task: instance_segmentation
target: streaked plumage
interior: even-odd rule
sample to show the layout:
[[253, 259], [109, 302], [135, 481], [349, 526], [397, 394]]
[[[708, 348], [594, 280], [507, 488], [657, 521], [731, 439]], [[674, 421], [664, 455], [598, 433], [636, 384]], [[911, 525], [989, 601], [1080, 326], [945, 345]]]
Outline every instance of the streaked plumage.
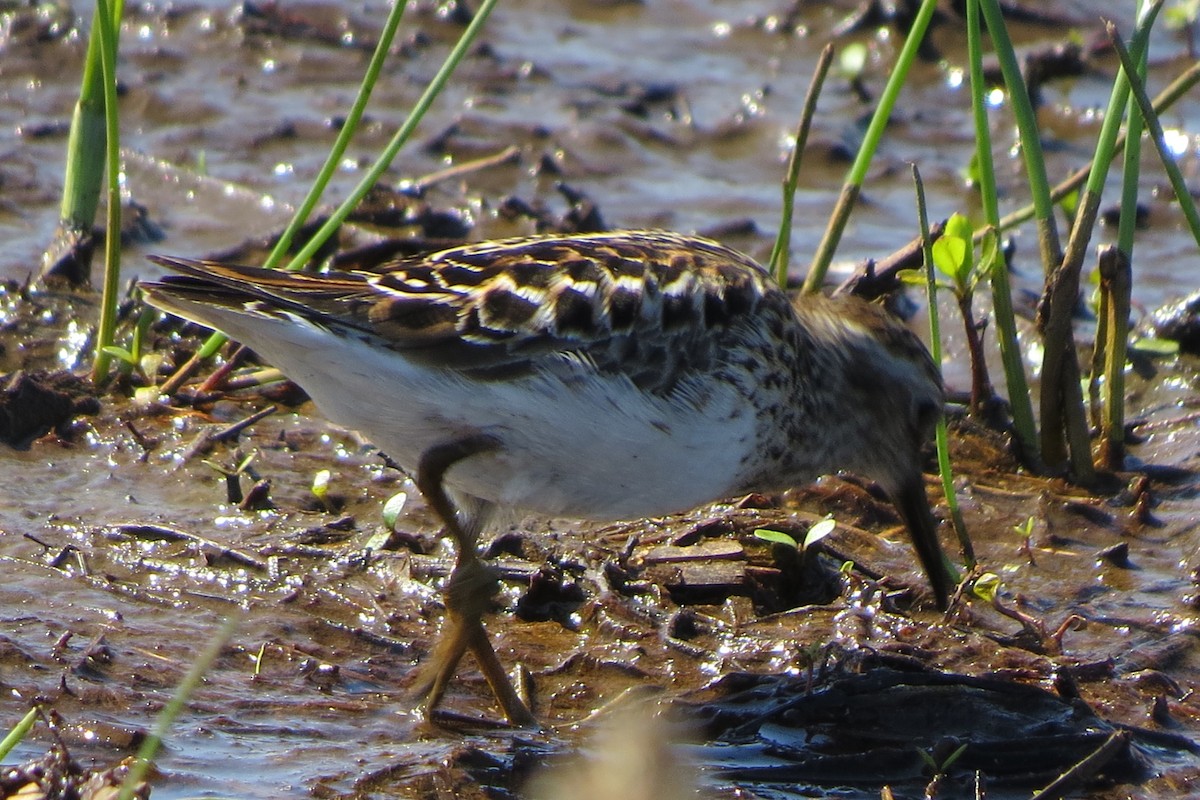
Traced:
[[803, 297], [794, 306], [758, 264], [711, 241], [657, 232], [634, 231], [580, 236], [533, 237], [470, 245], [391, 264], [381, 271], [310, 275], [168, 258], [154, 260], [182, 274], [144, 285], [150, 303], [243, 341], [301, 385], [331, 419], [362, 431], [407, 470], [437, 472], [437, 486], [422, 486], [427, 495], [446, 488], [457, 507], [460, 547], [469, 551], [491, 507], [498, 505], [548, 515], [609, 520], [661, 515], [748, 491], [786, 488], [844, 468], [878, 481], [898, 502], [940, 603], [945, 603], [947, 584], [919, 469], [919, 453], [941, 411], [943, 392], [939, 372], [918, 339], [883, 310], [854, 298]]

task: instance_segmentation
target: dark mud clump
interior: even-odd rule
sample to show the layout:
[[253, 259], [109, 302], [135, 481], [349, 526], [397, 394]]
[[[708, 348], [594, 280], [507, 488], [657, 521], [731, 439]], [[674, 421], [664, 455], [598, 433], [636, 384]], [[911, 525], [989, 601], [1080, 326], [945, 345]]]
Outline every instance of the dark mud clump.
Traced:
[[28, 450], [33, 441], [52, 431], [61, 436], [67, 436], [72, 422], [79, 415], [96, 415], [100, 410], [100, 402], [93, 393], [90, 382], [68, 372], [51, 372], [28, 373], [19, 371], [6, 378], [0, 391], [0, 441], [18, 450]]

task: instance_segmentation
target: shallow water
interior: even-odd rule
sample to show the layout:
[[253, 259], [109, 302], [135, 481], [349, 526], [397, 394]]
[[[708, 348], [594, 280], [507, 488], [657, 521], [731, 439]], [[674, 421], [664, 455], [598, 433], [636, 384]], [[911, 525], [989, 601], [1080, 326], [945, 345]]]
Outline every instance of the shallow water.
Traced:
[[[511, 733], [429, 728], [410, 714], [406, 689], [441, 620], [433, 579], [445, 574], [447, 551], [372, 550], [382, 501], [401, 489], [413, 497], [402, 527], [437, 547], [433, 524], [410, 482], [386, 468], [355, 435], [326, 426], [308, 407], [282, 411], [206, 457], [227, 468], [255, 449], [254, 469], [271, 480], [275, 511], [243, 512], [228, 504], [218, 472], [183, 453], [201, 427], [242, 417], [262, 403], [220, 403], [210, 414], [115, 406], [79, 423], [70, 441], [40, 440], [27, 452], [0, 451], [0, 686], [0, 727], [19, 718], [30, 696], [45, 694], [71, 727], [68, 743], [76, 757], [110, 763], [132, 751], [121, 731], [144, 731], [225, 614], [243, 614], [238, 630], [167, 743], [153, 797], [406, 796], [483, 792], [488, 756], [510, 769]], [[487, 53], [470, 59], [392, 170], [393, 180], [410, 179], [518, 145], [521, 161], [436, 185], [429, 197], [439, 207], [461, 208], [479, 238], [529, 232], [533, 223], [504, 219], [496, 210], [508, 195], [565, 212], [555, 179], [589, 195], [609, 226], [707, 231], [763, 259], [769, 252], [786, 147], [816, 55], [846, 7], [805, 8], [800, 36], [771, 30], [786, 8], [716, 1], [659, 3], [507, 2], [488, 24]], [[328, 120], [346, 110], [368, 54], [355, 45], [375, 35], [383, 5], [286, 4], [294, 24], [265, 33], [228, 5], [180, 3], [131, 7], [123, 33], [123, 143], [128, 152], [126, 186], [167, 237], [125, 248], [126, 272], [148, 276], [147, 251], [198, 255], [281, 227], [335, 135]], [[1074, 611], [1093, 621], [1052, 658], [993, 644], [983, 633], [1012, 631], [1013, 622], [981, 608], [952, 628], [888, 618], [875, 645], [923, 647], [935, 666], [975, 673], [1012, 671], [1046, 684], [1061, 664], [1117, 663], [1110, 676], [1082, 687], [1103, 716], [1145, 726], [1154, 697], [1168, 696], [1175, 731], [1196, 735], [1200, 709], [1188, 693], [1164, 692], [1145, 670], [1156, 669], [1187, 690], [1196, 682], [1191, 575], [1200, 533], [1194, 483], [1156, 487], [1158, 528], [1136, 525], [1127, 509], [1070, 489], [989, 469], [988, 452], [962, 455], [964, 509], [985, 563], [1003, 574], [1009, 598], [1052, 626]], [[702, 611], [710, 619], [689, 648], [663, 632], [675, 607], [660, 585], [633, 596], [614, 591], [604, 571], [636, 533], [636, 556], [705, 520], [734, 513], [718, 507], [673, 521], [598, 529], [533, 521], [519, 557], [508, 557], [505, 602], [513, 605], [537, 568], [550, 561], [584, 596], [555, 620], [528, 623], [502, 613], [488, 622], [503, 659], [524, 661], [535, 674], [540, 718], [563, 728], [521, 736], [555, 750], [576, 738], [575, 724], [629, 688], [652, 685], [675, 697], [733, 670], [794, 672], [802, 645], [834, 636], [832, 612], [759, 619], [743, 597]], [[0, 29], [0, 130], [8, 131], [0, 167], [0, 278], [25, 280], [54, 229], [62, 152], [83, 46], [77, 36], [36, 38], [11, 21]], [[908, 161], [920, 164], [934, 218], [974, 204], [959, 175], [971, 142], [957, 33], [947, 25], [934, 36], [947, 61], [922, 64], [891, 127], [838, 257], [848, 261], [887, 254], [916, 234]], [[865, 106], [838, 75], [830, 75], [806, 159], [793, 234], [793, 271], [802, 274], [847, 168], [829, 153], [860, 135]], [[434, 70], [459, 29], [424, 7], [402, 27], [405, 50], [393, 60], [331, 197], [350, 187]], [[1147, 463], [1196, 467], [1196, 361], [1162, 364], [1157, 380], [1130, 382], [1132, 403], [1150, 422], [1135, 457]], [[1151, 217], [1138, 242], [1134, 301], [1148, 307], [1195, 288], [1196, 248], [1163, 193], [1161, 171], [1148, 153], [1143, 181]], [[1051, 174], [1062, 175], [1089, 156], [1115, 61], [1104, 55], [1082, 77], [1051, 83], [1044, 112]], [[11, 346], [0, 355], [0, 372], [35, 363], [71, 367], [88, 322], [51, 322], [46, 328], [63, 341]], [[888, 574], [912, 575], [908, 547], [846, 528], [834, 536], [840, 545]], [[1200, 105], [1185, 102], [1167, 116], [1186, 176], [1196, 174]], [[870, 47], [866, 84], [878, 93], [898, 39], [893, 30], [877, 28], [849, 37]], [[1159, 87], [1188, 63], [1182, 39], [1160, 29], [1154, 39], [1152, 83]], [[1099, 9], [1128, 26], [1133, 2], [1058, 4], [1093, 39]], [[164, 525], [251, 556], [247, 565], [189, 541], [163, 541], [125, 523]], [[457, 711], [491, 714], [485, 686], [476, 678], [455, 686], [448, 704]], [[307, 490], [316, 471], [327, 467], [344, 505], [335, 515], [317, 509]], [[1018, 284], [1039, 284], [1030, 230], [1017, 233]], [[1006, 212], [1025, 201], [1018, 163], [1005, 159], [1000, 166]], [[1060, 40], [1062, 29], [1019, 24], [1013, 29], [1023, 48]], [[1194, 767], [1161, 760], [1162, 781], [1144, 797], [1165, 794]], [[1133, 570], [1107, 565], [1094, 553], [1121, 541], [1130, 544]], [[1036, 515], [1032, 565], [1011, 527]], [[994, 128], [1000, 155], [1011, 147], [1012, 127], [998, 108]], [[44, 751], [40, 737], [20, 745], [10, 762]], [[952, 385], [965, 386], [961, 359], [946, 366]], [[126, 424], [158, 443], [147, 452]], [[329, 525], [345, 515], [354, 519], [348, 531]]]

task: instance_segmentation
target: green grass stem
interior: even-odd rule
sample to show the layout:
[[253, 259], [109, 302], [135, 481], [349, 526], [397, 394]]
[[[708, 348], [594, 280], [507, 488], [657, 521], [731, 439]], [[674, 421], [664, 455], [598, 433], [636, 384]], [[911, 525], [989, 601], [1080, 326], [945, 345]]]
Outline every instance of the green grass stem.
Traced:
[[[916, 192], [919, 224], [921, 233], [930, 323], [930, 346], [931, 356], [940, 369], [942, 358], [940, 330], [940, 319], [936, 294], [937, 286], [926, 201], [923, 184], [918, 167], [913, 163], [912, 169]], [[953, 485], [953, 476], [948, 445], [948, 434], [944, 414], [938, 420], [935, 437], [939, 472], [947, 505], [951, 513], [952, 523], [959, 541], [968, 569], [973, 569], [977, 562], [973, 548]]]
[[0, 760], [5, 759], [15, 746], [22, 741], [32, 728], [39, 716], [39, 709], [35, 706], [12, 728], [0, 743]]
[[[1128, 320], [1131, 303], [1132, 281], [1131, 269], [1136, 228], [1142, 134], [1145, 122], [1137, 96], [1128, 101], [1125, 145], [1123, 155], [1122, 193], [1116, 248], [1106, 248], [1099, 256], [1100, 293], [1101, 304], [1095, 341], [1091, 382], [1093, 386], [1103, 375], [1103, 384], [1097, 393], [1102, 399], [1096, 426], [1099, 431], [1098, 466], [1115, 470], [1124, 466], [1125, 368], [1128, 340]], [[1122, 60], [1131, 91], [1145, 95], [1141, 85], [1144, 80], [1148, 56], [1144, 48], [1136, 65]], [[1124, 47], [1110, 22], [1106, 30], [1120, 56]], [[1146, 10], [1146, 4], [1139, 1], [1137, 12], [1139, 19]]]
[[769, 270], [781, 287], [787, 287], [788, 263], [795, 194], [799, 180], [799, 175], [803, 152], [806, 145], [821, 89], [831, 64], [834, 52], [832, 44], [827, 44], [820, 55], [807, 91], [792, 150], [789, 156], [783, 186], [781, 222], [770, 258]]
[[118, 298], [120, 287], [121, 223], [119, 114], [116, 83], [116, 56], [118, 45], [118, 27], [114, 24], [115, 16], [107, 0], [96, 0], [94, 39], [98, 39], [103, 78], [105, 130], [105, 171], [107, 175], [107, 213], [105, 239], [105, 270], [92, 373], [92, 381], [98, 385], [108, 374], [112, 357], [107, 348], [114, 344]]
[[153, 759], [161, 746], [162, 742], [209, 669], [233, 634], [238, 618], [230, 616], [222, 625], [191, 666], [170, 700], [157, 717], [153, 728], [144, 740], [128, 773], [122, 784], [118, 800], [133, 800], [138, 785], [144, 781]]
[[[380, 179], [402, 147], [406, 144], [458, 65], [468, 52], [498, 0], [484, 0], [471, 21], [386, 148], [352, 192], [330, 216], [324, 225], [316, 232], [287, 265], [286, 270], [297, 270], [302, 268], [337, 230], [361, 200]], [[164, 394], [173, 394], [201, 363], [214, 355], [227, 340], [223, 333], [214, 332], [191, 359], [182, 366], [161, 387]], [[293, 220], [298, 230], [306, 218], [300, 215], [301, 208]], [[278, 245], [271, 255], [284, 252]], [[377, 62], [373, 56], [371, 66]]]
[[[999, 254], [989, 275], [998, 342], [1007, 385], [1013, 425], [1024, 462], [1035, 465], [1040, 464], [1040, 451], [1031, 397], [1018, 337], [1006, 260]], [[983, 205], [985, 226], [998, 228], [1000, 223], [997, 192], [982, 64], [982, 36], [979, 0], [969, 0], [967, 4], [967, 30], [971, 97], [976, 143], [976, 154], [981, 200]]]
[[102, 63], [102, 41], [100, 35], [102, 20], [110, 25], [112, 30], [118, 30], [123, 10], [123, 0], [115, 0], [106, 7], [100, 3], [96, 3], [84, 64], [79, 96], [75, 106], [68, 138], [63, 194], [60, 210], [60, 225], [72, 230], [89, 231], [95, 222], [106, 161], [105, 134], [106, 130], [104, 73]]
[[1037, 222], [1039, 249], [1045, 274], [1049, 274], [1061, 262], [1061, 245], [1058, 236], [1036, 116], [1017, 58], [999, 3], [995, 0], [980, 0], [980, 8], [987, 26], [1008, 92], [1017, 125], [1026, 167], [1027, 178], [1030, 184], [1035, 218]]
[[[1061, 263], [1048, 277], [1043, 312], [1039, 316], [1044, 342], [1041, 413], [1043, 453], [1049, 468], [1062, 468], [1068, 459], [1075, 478], [1085, 484], [1094, 479], [1094, 472], [1072, 326], [1073, 313], [1080, 286], [1080, 275], [1095, 224], [1109, 168], [1115, 155], [1117, 140], [1130, 94], [1130, 82], [1123, 68], [1116, 77], [1098, 137], [1091, 171], [1080, 198], [1072, 230]], [[1139, 59], [1145, 51], [1157, 4], [1152, 4], [1142, 16], [1134, 38], [1134, 47]]]
[[310, 260], [337, 230], [362, 199], [377, 183], [401, 149], [408, 141], [425, 115], [477, 38], [498, 0], [483, 0], [467, 27], [437, 73], [431, 81], [400, 128], [388, 143], [383, 152], [352, 192], [339, 206], [310, 240], [290, 262], [287, 269], [292, 270], [298, 269]]
[[[1200, 80], [1200, 60], [1190, 66], [1155, 96], [1152, 105], [1156, 115], [1160, 116], [1186, 95]], [[1069, 194], [1078, 190], [1084, 185], [1092, 168], [1090, 163], [1073, 172], [1051, 189], [1051, 201], [1056, 204]], [[999, 230], [1007, 231], [1034, 218], [1035, 210], [1033, 205], [1029, 204], [1006, 215], [1001, 219]], [[1118, 147], [1123, 147], [1126, 141], [1124, 130], [1118, 138]]]
[[[1164, 130], [1154, 107], [1146, 94], [1144, 84], [1136, 72], [1138, 61], [1138, 35], [1134, 37], [1133, 47], [1128, 49], [1120, 39], [1111, 23], [1109, 23], [1111, 39], [1123, 65], [1123, 73], [1129, 76], [1130, 90], [1147, 127], [1166, 171], [1181, 210], [1198, 245], [1200, 245], [1200, 220], [1194, 200], [1188, 188], [1177, 163], [1166, 147]], [[1148, 5], [1146, 18], [1157, 11], [1163, 3], [1159, 0]], [[1142, 51], [1139, 58], [1144, 59], [1146, 54]]]
[[803, 292], [812, 293], [820, 291], [850, 215], [862, 188], [868, 170], [887, 124], [937, 5], [937, 0], [922, 0], [893, 70], [886, 84], [845, 182], [803, 285]]
[[327, 187], [359, 125], [363, 114], [391, 48], [398, 27], [409, 0], [398, 0], [393, 4], [354, 101], [333, 145], [306, 196], [265, 261], [264, 266], [273, 267], [280, 263], [288, 251], [296, 234], [307, 221]]

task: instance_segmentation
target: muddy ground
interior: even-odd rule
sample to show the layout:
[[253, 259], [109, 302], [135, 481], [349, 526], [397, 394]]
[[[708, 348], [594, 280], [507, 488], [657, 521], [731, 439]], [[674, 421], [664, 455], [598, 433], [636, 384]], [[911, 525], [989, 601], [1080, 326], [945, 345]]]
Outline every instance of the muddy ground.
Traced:
[[[1103, 493], [1020, 471], [1004, 439], [956, 416], [953, 437], [958, 496], [981, 563], [1003, 578], [999, 607], [968, 597], [947, 618], [932, 611], [897, 516], [873, 489], [845, 475], [780, 496], [739, 498], [679, 517], [596, 527], [565, 521], [511, 519], [489, 549], [505, 583], [489, 628], [502, 660], [525, 671], [542, 731], [508, 731], [470, 665], [432, 724], [415, 716], [410, 688], [442, 622], [439, 589], [452, 557], [413, 484], [356, 434], [328, 424], [300, 394], [277, 385], [168, 402], [135, 398], [136, 380], [100, 391], [61, 377], [39, 383], [34, 373], [83, 372], [96, 299], [86, 292], [24, 290], [55, 219], [59, 161], [81, 51], [69, 6], [61, 18], [8, 15], [1, 70], [14, 156], [0, 164], [5, 237], [0, 349], [5, 397], [34, 397], [23, 409], [62, 411], [51, 420], [2, 418], [14, 446], [0, 449], [0, 719], [12, 724], [40, 698], [70, 755], [84, 767], [108, 768], [132, 754], [190, 665], [229, 616], [238, 626], [168, 737], [151, 783], [154, 797], [266, 797], [525, 796], [530, 780], [631, 707], [643, 709], [625, 733], [587, 750], [620, 754], [585, 778], [644, 769], [676, 790], [698, 782], [710, 796], [878, 796], [882, 784], [917, 797], [939, 767], [964, 743], [940, 796], [962, 796], [982, 769], [988, 797], [1024, 796], [1097, 749], [1109, 757], [1079, 793], [1090, 798], [1187, 796], [1197, 773], [1194, 629], [1198, 361], [1188, 356], [1140, 361], [1130, 376], [1129, 401], [1139, 443]], [[424, 197], [395, 196], [343, 237], [344, 247], [401, 235], [406, 245], [552, 229], [657, 225], [709, 233], [763, 258], [769, 249], [784, 147], [817, 43], [838, 36], [867, 43], [875, 60], [866, 86], [879, 90], [896, 30], [883, 20], [846, 33], [836, 30], [851, 8], [765, 9], [756, 4], [603, 5], [518, 3], [499, 11], [486, 41], [395, 172], [396, 184], [434, 174]], [[379, 10], [312, 4], [279, 9], [195, 5], [131, 9], [127, 29], [128, 185], [149, 219], [126, 248], [129, 274], [149, 275], [143, 252], [231, 253], [279, 228], [331, 137], [330, 119], [345, 106]], [[843, 254], [883, 256], [915, 233], [905, 160], [920, 160], [936, 204], [952, 211], [972, 203], [957, 173], [969, 135], [953, 75], [959, 59], [951, 17], [935, 37], [945, 60], [926, 62]], [[794, 259], [800, 274], [844, 170], [838, 146], [868, 107], [844, 79], [831, 89], [800, 197]], [[1140, 237], [1135, 297], [1146, 308], [1189, 290], [1196, 253], [1147, 160], [1148, 227]], [[1090, 108], [1104, 99], [1113, 61], [1101, 48], [1076, 75], [1050, 82], [1044, 109], [1053, 166], [1074, 167], [1096, 132]], [[361, 151], [377, 146], [460, 27], [446, 5], [418, 12]], [[801, 533], [827, 513], [839, 522], [814, 572], [752, 534], [760, 526]], [[1154, 76], [1165, 80], [1189, 60], [1183, 36], [1158, 34]], [[153, 333], [169, 365], [191, 352], [197, 332], [160, 323]], [[1036, 20], [1013, 24], [1025, 49], [1057, 42], [1061, 28]], [[5, 763], [41, 758], [57, 740], [41, 725]], [[1094, 9], [1079, 2], [1055, 8], [1095, 44]], [[1176, 113], [1184, 167], [1193, 170], [1197, 119]], [[401, 491], [409, 498], [393, 530], [383, 524], [381, 506]], [[960, 343], [945, 366], [952, 389], [967, 386]], [[1036, 290], [1038, 268], [1024, 243], [1017, 283]], [[322, 501], [310, 489], [319, 471], [330, 470], [330, 493]], [[1004, 177], [1011, 205], [1022, 201], [1016, 165]], [[501, 155], [447, 179], [439, 170]], [[213, 87], [202, 101], [186, 89], [200, 80]], [[349, 186], [360, 167], [349, 163], [338, 180]], [[644, 719], [673, 706], [660, 728]], [[929, 493], [945, 517], [939, 483]]]

